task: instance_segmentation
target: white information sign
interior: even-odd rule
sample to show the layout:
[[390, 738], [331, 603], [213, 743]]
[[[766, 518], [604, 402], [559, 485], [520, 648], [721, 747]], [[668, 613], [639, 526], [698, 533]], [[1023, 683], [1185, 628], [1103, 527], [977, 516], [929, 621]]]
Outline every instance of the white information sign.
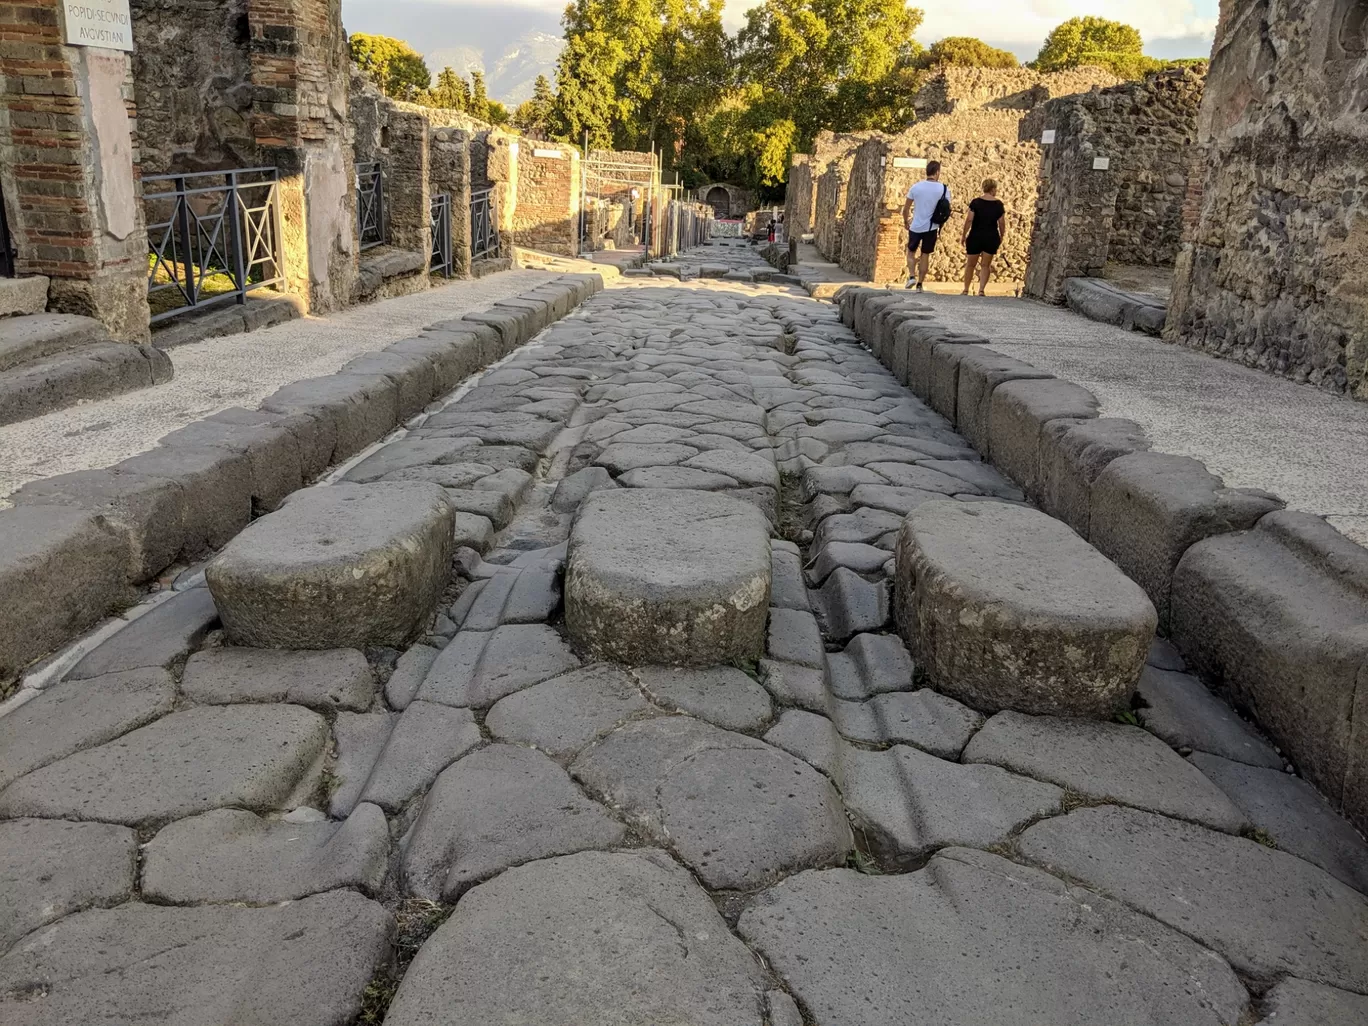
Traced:
[[1056, 130], [1052, 129], [1048, 129], [1042, 131], [1041, 142], [1043, 144], [1053, 144], [1056, 139]]
[[1094, 170], [1109, 170], [1110, 164], [1110, 157], [1095, 157], [1092, 166]]
[[928, 163], [927, 159], [922, 158], [900, 157], [893, 158], [893, 166], [896, 168], [904, 168], [925, 169]]
[[563, 151], [556, 149], [533, 148], [533, 156], [537, 158], [560, 159], [564, 159], [565, 155]]
[[64, 36], [67, 45], [98, 47], [127, 51], [134, 50], [129, 0], [62, 0], [61, 5]]

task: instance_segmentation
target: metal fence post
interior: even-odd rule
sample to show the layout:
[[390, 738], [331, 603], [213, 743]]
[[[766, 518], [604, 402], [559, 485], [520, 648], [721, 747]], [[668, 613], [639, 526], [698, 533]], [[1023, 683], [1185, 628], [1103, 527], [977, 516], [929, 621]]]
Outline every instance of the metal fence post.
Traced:
[[245, 214], [241, 204], [237, 184], [237, 171], [230, 171], [228, 175], [228, 196], [225, 202], [231, 210], [231, 216], [233, 275], [234, 283], [239, 291], [237, 299], [238, 305], [246, 305], [247, 270], [243, 245], [242, 220]]

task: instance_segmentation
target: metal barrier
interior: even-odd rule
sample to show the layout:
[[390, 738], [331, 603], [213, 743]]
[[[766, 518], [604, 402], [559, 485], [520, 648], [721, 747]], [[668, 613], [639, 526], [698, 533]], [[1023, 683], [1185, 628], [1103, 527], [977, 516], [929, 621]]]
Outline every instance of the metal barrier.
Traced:
[[180, 175], [151, 175], [142, 178], [149, 245], [148, 300], [153, 324], [193, 309], [231, 301], [244, 305], [249, 291], [283, 282], [278, 172], [274, 167], [241, 169]]
[[471, 191], [469, 209], [471, 228], [471, 259], [476, 260], [498, 256], [500, 247], [499, 235], [497, 228], [497, 211], [492, 188]]
[[382, 164], [378, 161], [356, 163], [358, 237], [362, 251], [387, 243], [388, 238], [388, 225], [384, 191], [384, 176]]
[[443, 193], [431, 196], [430, 205], [430, 228], [432, 240], [432, 247], [430, 261], [430, 271], [450, 278], [453, 270], [450, 194]]

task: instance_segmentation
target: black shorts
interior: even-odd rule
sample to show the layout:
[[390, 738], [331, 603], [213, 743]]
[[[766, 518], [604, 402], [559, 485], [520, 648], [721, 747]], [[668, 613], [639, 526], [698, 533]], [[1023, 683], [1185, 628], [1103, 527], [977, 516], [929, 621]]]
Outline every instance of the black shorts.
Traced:
[[915, 255], [920, 247], [921, 252], [929, 255], [934, 252], [939, 234], [938, 230], [933, 229], [925, 232], [909, 231], [908, 248], [909, 252]]
[[966, 241], [966, 251], [968, 255], [979, 255], [983, 254], [996, 255], [1000, 247], [1000, 239], [990, 239], [976, 238], [971, 234]]

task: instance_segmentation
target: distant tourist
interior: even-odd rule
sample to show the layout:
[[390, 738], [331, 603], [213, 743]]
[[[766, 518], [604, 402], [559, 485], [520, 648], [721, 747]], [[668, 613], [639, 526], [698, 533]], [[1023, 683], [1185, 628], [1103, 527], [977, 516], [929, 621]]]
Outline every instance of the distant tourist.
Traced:
[[949, 220], [951, 213], [949, 188], [938, 181], [942, 164], [934, 159], [927, 163], [925, 180], [915, 184], [909, 189], [902, 211], [902, 218], [909, 231], [908, 248], [909, 277], [906, 287], [921, 292], [928, 272], [929, 258], [935, 249], [940, 228]]
[[982, 182], [982, 195], [970, 202], [963, 230], [963, 241], [967, 253], [963, 295], [969, 295], [977, 264], [980, 296], [985, 296], [994, 256], [998, 253], [1005, 233], [1005, 206], [996, 196], [997, 182], [990, 178]]

